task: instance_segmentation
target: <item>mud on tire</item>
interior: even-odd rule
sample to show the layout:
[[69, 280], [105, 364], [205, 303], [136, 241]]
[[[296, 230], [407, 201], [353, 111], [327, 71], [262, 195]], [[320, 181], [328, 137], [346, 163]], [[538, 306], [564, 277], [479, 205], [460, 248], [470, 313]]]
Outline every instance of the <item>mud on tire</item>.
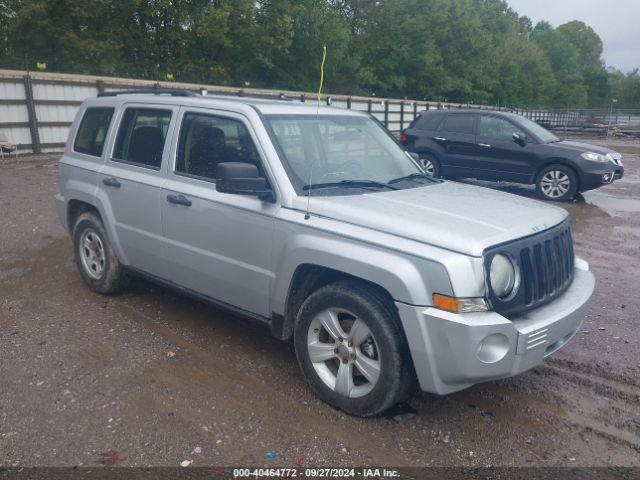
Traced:
[[84, 281], [92, 291], [104, 294], [114, 293], [122, 289], [126, 283], [127, 276], [109, 240], [101, 220], [95, 212], [85, 212], [78, 217], [73, 228], [73, 243], [75, 263]]

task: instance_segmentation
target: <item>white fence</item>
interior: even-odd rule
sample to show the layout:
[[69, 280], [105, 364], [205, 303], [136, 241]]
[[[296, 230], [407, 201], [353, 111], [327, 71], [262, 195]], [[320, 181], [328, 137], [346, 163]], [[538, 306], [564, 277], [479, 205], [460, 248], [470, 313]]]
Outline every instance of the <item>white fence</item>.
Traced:
[[[255, 96], [288, 99], [294, 101], [316, 101], [317, 94], [307, 92], [249, 89], [199, 84], [191, 84], [81, 75], [7, 70], [0, 70], [0, 132], [5, 133], [12, 143], [18, 144], [20, 152], [46, 152], [62, 150], [66, 141], [69, 127], [82, 101], [104, 91], [155, 87], [187, 89], [196, 92], [204, 90], [212, 94]], [[392, 131], [398, 131], [407, 126], [419, 111], [430, 108], [455, 108], [464, 106], [457, 104], [438, 105], [432, 102], [323, 94], [323, 101], [336, 107], [348, 108], [371, 112]]]

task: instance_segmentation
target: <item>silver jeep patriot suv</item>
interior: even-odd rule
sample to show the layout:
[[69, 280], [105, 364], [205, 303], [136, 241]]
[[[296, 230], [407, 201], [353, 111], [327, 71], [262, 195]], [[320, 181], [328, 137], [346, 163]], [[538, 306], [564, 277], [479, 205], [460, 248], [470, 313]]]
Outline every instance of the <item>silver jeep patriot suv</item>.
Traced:
[[586, 262], [574, 257], [570, 220], [565, 210], [491, 189], [432, 179], [376, 120], [364, 113], [295, 102], [193, 95], [183, 91], [111, 92], [84, 102], [73, 124], [60, 168], [60, 192], [56, 197], [58, 215], [73, 239], [74, 256], [81, 276], [92, 291], [112, 293], [141, 275], [268, 325], [274, 337], [293, 340], [300, 368], [315, 393], [328, 403], [353, 415], [374, 416], [407, 397], [417, 383], [425, 391], [442, 394], [458, 391], [476, 383], [514, 375], [532, 368], [566, 344], [580, 328], [586, 304], [594, 289], [594, 279]]

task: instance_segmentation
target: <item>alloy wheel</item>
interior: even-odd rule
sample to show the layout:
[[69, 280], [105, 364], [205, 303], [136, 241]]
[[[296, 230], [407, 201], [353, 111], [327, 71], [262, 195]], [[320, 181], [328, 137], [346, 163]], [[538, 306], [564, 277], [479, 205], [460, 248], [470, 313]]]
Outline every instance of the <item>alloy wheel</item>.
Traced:
[[435, 171], [435, 167], [433, 163], [430, 159], [421, 157], [420, 159], [420, 163], [422, 167], [426, 174], [430, 176], [434, 176]]
[[541, 190], [547, 197], [555, 199], [561, 198], [569, 191], [571, 182], [569, 176], [564, 172], [560, 170], [551, 170], [544, 175], [541, 180], [540, 185]]
[[94, 279], [97, 280], [101, 278], [104, 272], [106, 258], [104, 246], [98, 234], [92, 229], [88, 228], [83, 232], [79, 243], [80, 255], [84, 269], [89, 276]]
[[381, 372], [381, 365], [379, 349], [372, 332], [363, 320], [347, 310], [335, 308], [329, 308], [319, 313], [310, 323], [307, 336], [307, 346], [309, 357], [316, 372], [325, 385], [337, 393], [346, 397], [353, 398], [361, 397], [371, 392], [377, 383]]

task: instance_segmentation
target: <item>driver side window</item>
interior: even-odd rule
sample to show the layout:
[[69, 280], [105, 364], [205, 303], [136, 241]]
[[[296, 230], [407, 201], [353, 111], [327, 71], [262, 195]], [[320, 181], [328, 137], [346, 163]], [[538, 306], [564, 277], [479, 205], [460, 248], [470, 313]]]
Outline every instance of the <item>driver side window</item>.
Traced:
[[513, 133], [517, 133], [524, 136], [524, 132], [513, 124], [512, 123], [498, 117], [482, 115], [480, 118], [479, 130], [478, 131], [478, 136], [484, 138], [489, 139], [511, 141]]
[[175, 168], [175, 173], [209, 181], [215, 181], [217, 164], [224, 162], [244, 162], [256, 165], [261, 175], [264, 175], [261, 165], [260, 158], [250, 135], [243, 123], [235, 119], [193, 112], [187, 112], [183, 117], [178, 146]]

